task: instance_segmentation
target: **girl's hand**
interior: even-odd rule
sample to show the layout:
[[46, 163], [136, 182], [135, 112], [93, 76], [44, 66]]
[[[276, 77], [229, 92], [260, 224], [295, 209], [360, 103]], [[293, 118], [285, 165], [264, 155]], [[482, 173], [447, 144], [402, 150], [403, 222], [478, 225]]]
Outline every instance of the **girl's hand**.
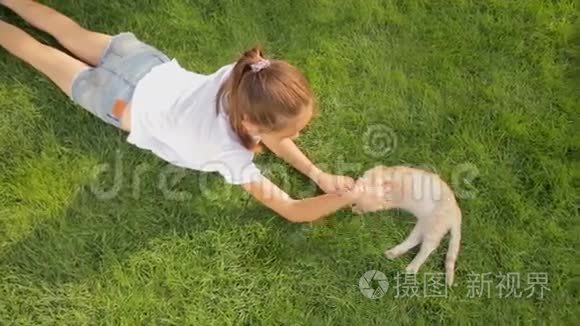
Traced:
[[347, 176], [333, 175], [325, 173], [321, 173], [315, 180], [320, 189], [327, 193], [342, 193], [347, 192], [353, 189], [355, 185], [355, 180], [352, 178]]
[[340, 195], [347, 198], [351, 201], [351, 207], [354, 205], [365, 196], [365, 193], [367, 189], [365, 184], [357, 180], [356, 182], [355, 180], [353, 186], [349, 189], [345, 191], [340, 192]]

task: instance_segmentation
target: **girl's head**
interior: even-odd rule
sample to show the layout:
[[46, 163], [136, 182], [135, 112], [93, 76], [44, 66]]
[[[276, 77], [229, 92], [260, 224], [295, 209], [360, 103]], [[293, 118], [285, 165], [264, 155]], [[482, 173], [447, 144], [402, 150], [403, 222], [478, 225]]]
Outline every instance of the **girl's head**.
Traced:
[[295, 138], [311, 119], [315, 106], [314, 96], [307, 80], [299, 70], [284, 61], [274, 60], [266, 60], [258, 47], [244, 53], [234, 67], [231, 75], [218, 92], [217, 99], [217, 107], [218, 113], [223, 100], [230, 119], [231, 126], [237, 134], [245, 147], [251, 150], [255, 150], [259, 147], [256, 138], [261, 138], [265, 136], [281, 139], [286, 138]]

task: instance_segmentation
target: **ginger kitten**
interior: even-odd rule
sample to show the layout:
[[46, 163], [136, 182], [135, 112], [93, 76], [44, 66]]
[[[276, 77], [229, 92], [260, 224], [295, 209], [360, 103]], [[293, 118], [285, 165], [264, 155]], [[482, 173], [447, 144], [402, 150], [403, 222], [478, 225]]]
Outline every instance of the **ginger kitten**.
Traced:
[[438, 246], [443, 237], [449, 232], [451, 233], [445, 264], [446, 274], [446, 282], [449, 286], [453, 285], [455, 264], [459, 250], [461, 234], [461, 212], [451, 188], [435, 174], [422, 170], [401, 166], [390, 167], [378, 166], [366, 172], [357, 182], [363, 186], [366, 192], [382, 192], [378, 197], [376, 193], [367, 196], [363, 195], [353, 206], [353, 212], [360, 213], [391, 209], [401, 209], [409, 212], [416, 216], [418, 222], [407, 238], [401, 243], [385, 252], [385, 256], [390, 259], [399, 257], [417, 245], [421, 244], [420, 250], [406, 269], [406, 273], [416, 273], [429, 256]]

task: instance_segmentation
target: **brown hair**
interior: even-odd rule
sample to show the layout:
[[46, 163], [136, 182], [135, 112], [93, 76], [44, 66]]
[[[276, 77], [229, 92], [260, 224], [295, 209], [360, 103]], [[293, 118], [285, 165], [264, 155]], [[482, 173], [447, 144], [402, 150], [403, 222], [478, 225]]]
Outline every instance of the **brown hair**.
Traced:
[[219, 115], [222, 102], [224, 105], [224, 109], [229, 116], [231, 126], [247, 149], [257, 151], [260, 147], [256, 142], [247, 132], [241, 123], [245, 119], [267, 131], [276, 131], [285, 128], [290, 120], [298, 116], [309, 105], [314, 105], [314, 96], [309, 84], [305, 77], [298, 69], [286, 62], [278, 60], [270, 60], [266, 67], [258, 71], [252, 70], [252, 65], [262, 62], [264, 58], [260, 48], [256, 47], [244, 53], [237, 62], [230, 76], [221, 87], [217, 95], [216, 104], [216, 110]]

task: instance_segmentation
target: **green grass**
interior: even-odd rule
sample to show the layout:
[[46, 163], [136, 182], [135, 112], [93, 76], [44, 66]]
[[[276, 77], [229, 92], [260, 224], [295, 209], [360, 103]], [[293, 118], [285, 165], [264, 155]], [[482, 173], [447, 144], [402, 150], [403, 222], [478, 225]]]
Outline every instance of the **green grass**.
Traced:
[[[237, 189], [228, 188], [218, 176], [190, 172], [170, 183], [174, 190], [190, 192], [183, 200], [169, 200], [160, 187], [159, 175], [169, 168], [164, 162], [125, 143], [125, 135], [74, 106], [50, 82], [5, 52], [0, 50], [0, 324], [248, 324], [309, 324], [348, 325], [486, 321], [492, 324], [570, 324], [579, 319], [578, 226], [576, 187], [578, 183], [578, 62], [577, 5], [572, 1], [450, 1], [448, 5], [422, 0], [309, 1], [305, 0], [253, 1], [175, 0], [153, 1], [78, 1], [52, 0], [44, 1], [90, 28], [111, 34], [130, 30], [195, 71], [209, 73], [235, 59], [237, 53], [259, 41], [269, 52], [300, 67], [311, 81], [319, 99], [320, 113], [298, 142], [311, 158], [330, 170], [358, 175], [376, 164], [429, 166], [451, 181], [463, 164], [472, 164], [479, 173], [468, 188], [477, 194], [459, 201], [464, 213], [462, 246], [457, 267], [457, 285], [446, 298], [395, 298], [394, 278], [412, 258], [411, 254], [391, 263], [382, 257], [382, 250], [401, 241], [415, 222], [407, 215], [394, 212], [357, 216], [345, 211], [311, 225], [288, 224]], [[550, 289], [543, 298], [498, 298], [493, 288], [491, 298], [468, 298], [470, 273], [518, 272], [525, 286], [528, 272], [547, 272]], [[258, 164], [295, 196], [314, 194], [313, 185], [269, 153], [258, 158]], [[393, 128], [398, 145], [390, 155], [378, 157], [365, 150], [365, 131], [376, 124]], [[384, 272], [392, 283], [387, 295], [377, 300], [366, 299], [357, 288], [360, 276], [372, 269]], [[111, 187], [119, 171], [121, 191], [110, 199], [99, 201], [93, 189]], [[422, 272], [441, 272], [446, 243], [428, 261]], [[2, 8], [0, 17], [32, 31], [26, 24]], [[56, 44], [49, 36], [34, 32], [43, 41]], [[94, 171], [104, 164], [112, 168], [100, 174]], [[201, 192], [200, 181], [207, 182], [208, 190]]]

